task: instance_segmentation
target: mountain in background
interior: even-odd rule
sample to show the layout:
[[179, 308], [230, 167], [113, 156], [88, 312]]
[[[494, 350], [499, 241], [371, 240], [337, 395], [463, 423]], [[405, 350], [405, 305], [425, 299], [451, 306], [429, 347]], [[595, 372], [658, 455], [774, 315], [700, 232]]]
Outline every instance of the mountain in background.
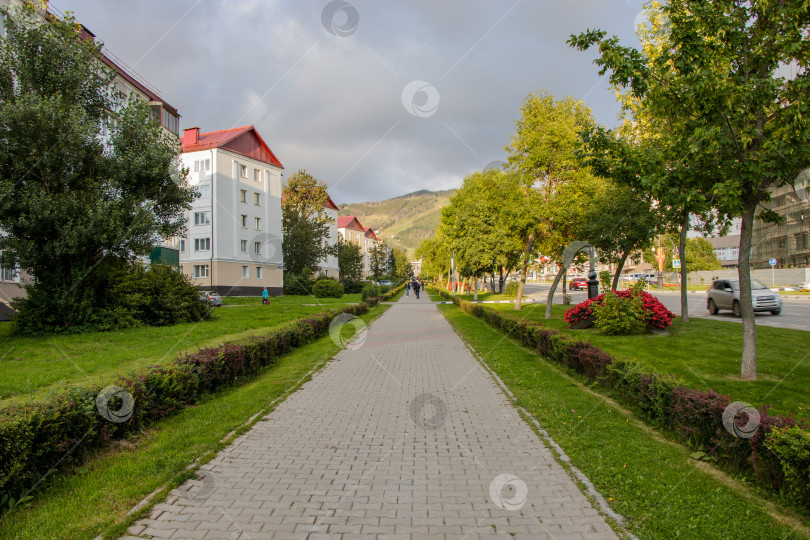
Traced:
[[373, 228], [389, 245], [405, 249], [411, 258], [422, 241], [433, 236], [440, 221], [442, 207], [446, 206], [456, 190], [436, 191], [422, 190], [405, 195], [377, 202], [366, 202], [339, 205], [339, 216], [356, 215], [362, 225]]

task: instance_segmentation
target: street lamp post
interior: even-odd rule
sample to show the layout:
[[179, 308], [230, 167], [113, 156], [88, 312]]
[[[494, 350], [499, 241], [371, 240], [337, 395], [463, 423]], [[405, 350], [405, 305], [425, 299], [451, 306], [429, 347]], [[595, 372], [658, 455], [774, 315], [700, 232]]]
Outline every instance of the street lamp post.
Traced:
[[589, 249], [589, 261], [590, 269], [588, 273], [588, 279], [587, 283], [588, 289], [588, 298], [590, 299], [594, 298], [599, 295], [598, 289], [599, 281], [598, 283], [597, 274], [595, 270], [595, 265], [594, 260], [595, 256], [594, 252], [594, 248], [591, 246]]

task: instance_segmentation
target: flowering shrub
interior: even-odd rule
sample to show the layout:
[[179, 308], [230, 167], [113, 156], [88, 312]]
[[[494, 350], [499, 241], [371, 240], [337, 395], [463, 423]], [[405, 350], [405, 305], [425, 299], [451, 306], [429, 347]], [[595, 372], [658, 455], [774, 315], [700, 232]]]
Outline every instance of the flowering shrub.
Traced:
[[[664, 329], [671, 325], [675, 315], [664, 306], [656, 297], [649, 293], [639, 290], [632, 289], [623, 291], [612, 291], [616, 296], [627, 299], [640, 298], [642, 305], [643, 322], [648, 326]], [[566, 311], [563, 319], [570, 324], [574, 324], [585, 320], [594, 315], [593, 305], [596, 304], [600, 306], [604, 304], [605, 293], [592, 299], [589, 299]]]

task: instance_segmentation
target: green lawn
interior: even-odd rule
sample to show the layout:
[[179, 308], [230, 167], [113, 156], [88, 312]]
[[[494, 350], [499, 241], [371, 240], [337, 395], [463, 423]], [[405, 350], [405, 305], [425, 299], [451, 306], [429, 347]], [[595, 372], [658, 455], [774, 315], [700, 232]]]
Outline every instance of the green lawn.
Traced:
[[[46, 492], [37, 494], [33, 503], [20, 508], [0, 522], [0, 538], [38, 539], [49, 538], [67, 538], [86, 539], [102, 535], [106, 538], [117, 538], [139, 517], [148, 513], [148, 508], [133, 516], [127, 516], [127, 512], [152, 492], [169, 483], [169, 490], [181, 483], [192, 474], [184, 469], [201, 456], [204, 463], [231, 442], [233, 436], [223, 442], [223, 438], [235, 429], [238, 434], [248, 428], [243, 424], [254, 414], [261, 413], [254, 423], [271, 410], [271, 402], [295, 389], [309, 371], [325, 362], [340, 350], [328, 335], [285, 356], [250, 382], [218, 393], [205, 402], [188, 408], [157, 423], [141, 435], [93, 454], [70, 474], [53, 479]], [[369, 323], [389, 308], [381, 305], [373, 308], [360, 318]], [[152, 501], [156, 503], [166, 498], [164, 493]]]
[[172, 360], [181, 352], [246, 337], [260, 333], [291, 320], [360, 300], [360, 294], [345, 295], [342, 299], [324, 299], [290, 296], [271, 298], [271, 305], [262, 305], [260, 298], [225, 298], [225, 306], [215, 309], [216, 320], [165, 327], [147, 327], [100, 333], [32, 337], [12, 336], [10, 324], [0, 324], [0, 406], [37, 396], [58, 385], [89, 383], [101, 380], [145, 366]]
[[518, 404], [526, 409], [564, 450], [577, 468], [583, 471], [613, 508], [627, 520], [630, 530], [640, 538], [712, 538], [773, 539], [806, 537], [810, 531], [799, 517], [760, 498], [727, 477], [720, 478], [708, 465], [691, 459], [686, 448], [663, 439], [631, 414], [620, 409], [569, 376], [563, 368], [541, 358], [470, 315], [451, 305], [443, 305], [438, 308], [512, 391]]
[[[658, 372], [682, 377], [688, 386], [698, 389], [712, 389], [759, 407], [766, 404], [771, 405], [770, 414], [792, 414], [798, 418], [810, 418], [810, 332], [761, 326], [757, 327], [757, 353], [758, 380], [752, 382], [739, 380], [742, 345], [742, 325], [738, 323], [692, 318], [688, 324], [683, 324], [678, 317], [673, 322], [670, 336], [639, 335], [635, 336], [602, 336], [592, 330], [568, 330], [562, 317], [567, 306], [553, 305], [553, 319], [545, 320], [545, 304], [524, 305], [521, 312], [513, 312], [514, 316], [534, 321], [592, 343], [615, 356], [633, 359]], [[489, 307], [507, 312], [512, 311], [514, 306], [507, 304], [494, 304]]]

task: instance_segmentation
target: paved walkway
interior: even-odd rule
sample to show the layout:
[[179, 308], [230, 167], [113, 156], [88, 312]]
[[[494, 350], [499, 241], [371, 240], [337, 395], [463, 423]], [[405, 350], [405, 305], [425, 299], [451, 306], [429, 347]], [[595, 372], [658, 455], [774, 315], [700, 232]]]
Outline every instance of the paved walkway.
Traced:
[[407, 538], [425, 535], [477, 538], [495, 535], [525, 535], [532, 538], [617, 538], [458, 337], [424, 293], [418, 302], [412, 294], [395, 304], [368, 329], [365, 342], [354, 350], [345, 349], [316, 376], [201, 469], [202, 479], [188, 482], [172, 492], [166, 502], [155, 506], [149, 518], [139, 521], [127, 533], [143, 538], [237, 538], [242, 539], [344, 537], [386, 535]]

